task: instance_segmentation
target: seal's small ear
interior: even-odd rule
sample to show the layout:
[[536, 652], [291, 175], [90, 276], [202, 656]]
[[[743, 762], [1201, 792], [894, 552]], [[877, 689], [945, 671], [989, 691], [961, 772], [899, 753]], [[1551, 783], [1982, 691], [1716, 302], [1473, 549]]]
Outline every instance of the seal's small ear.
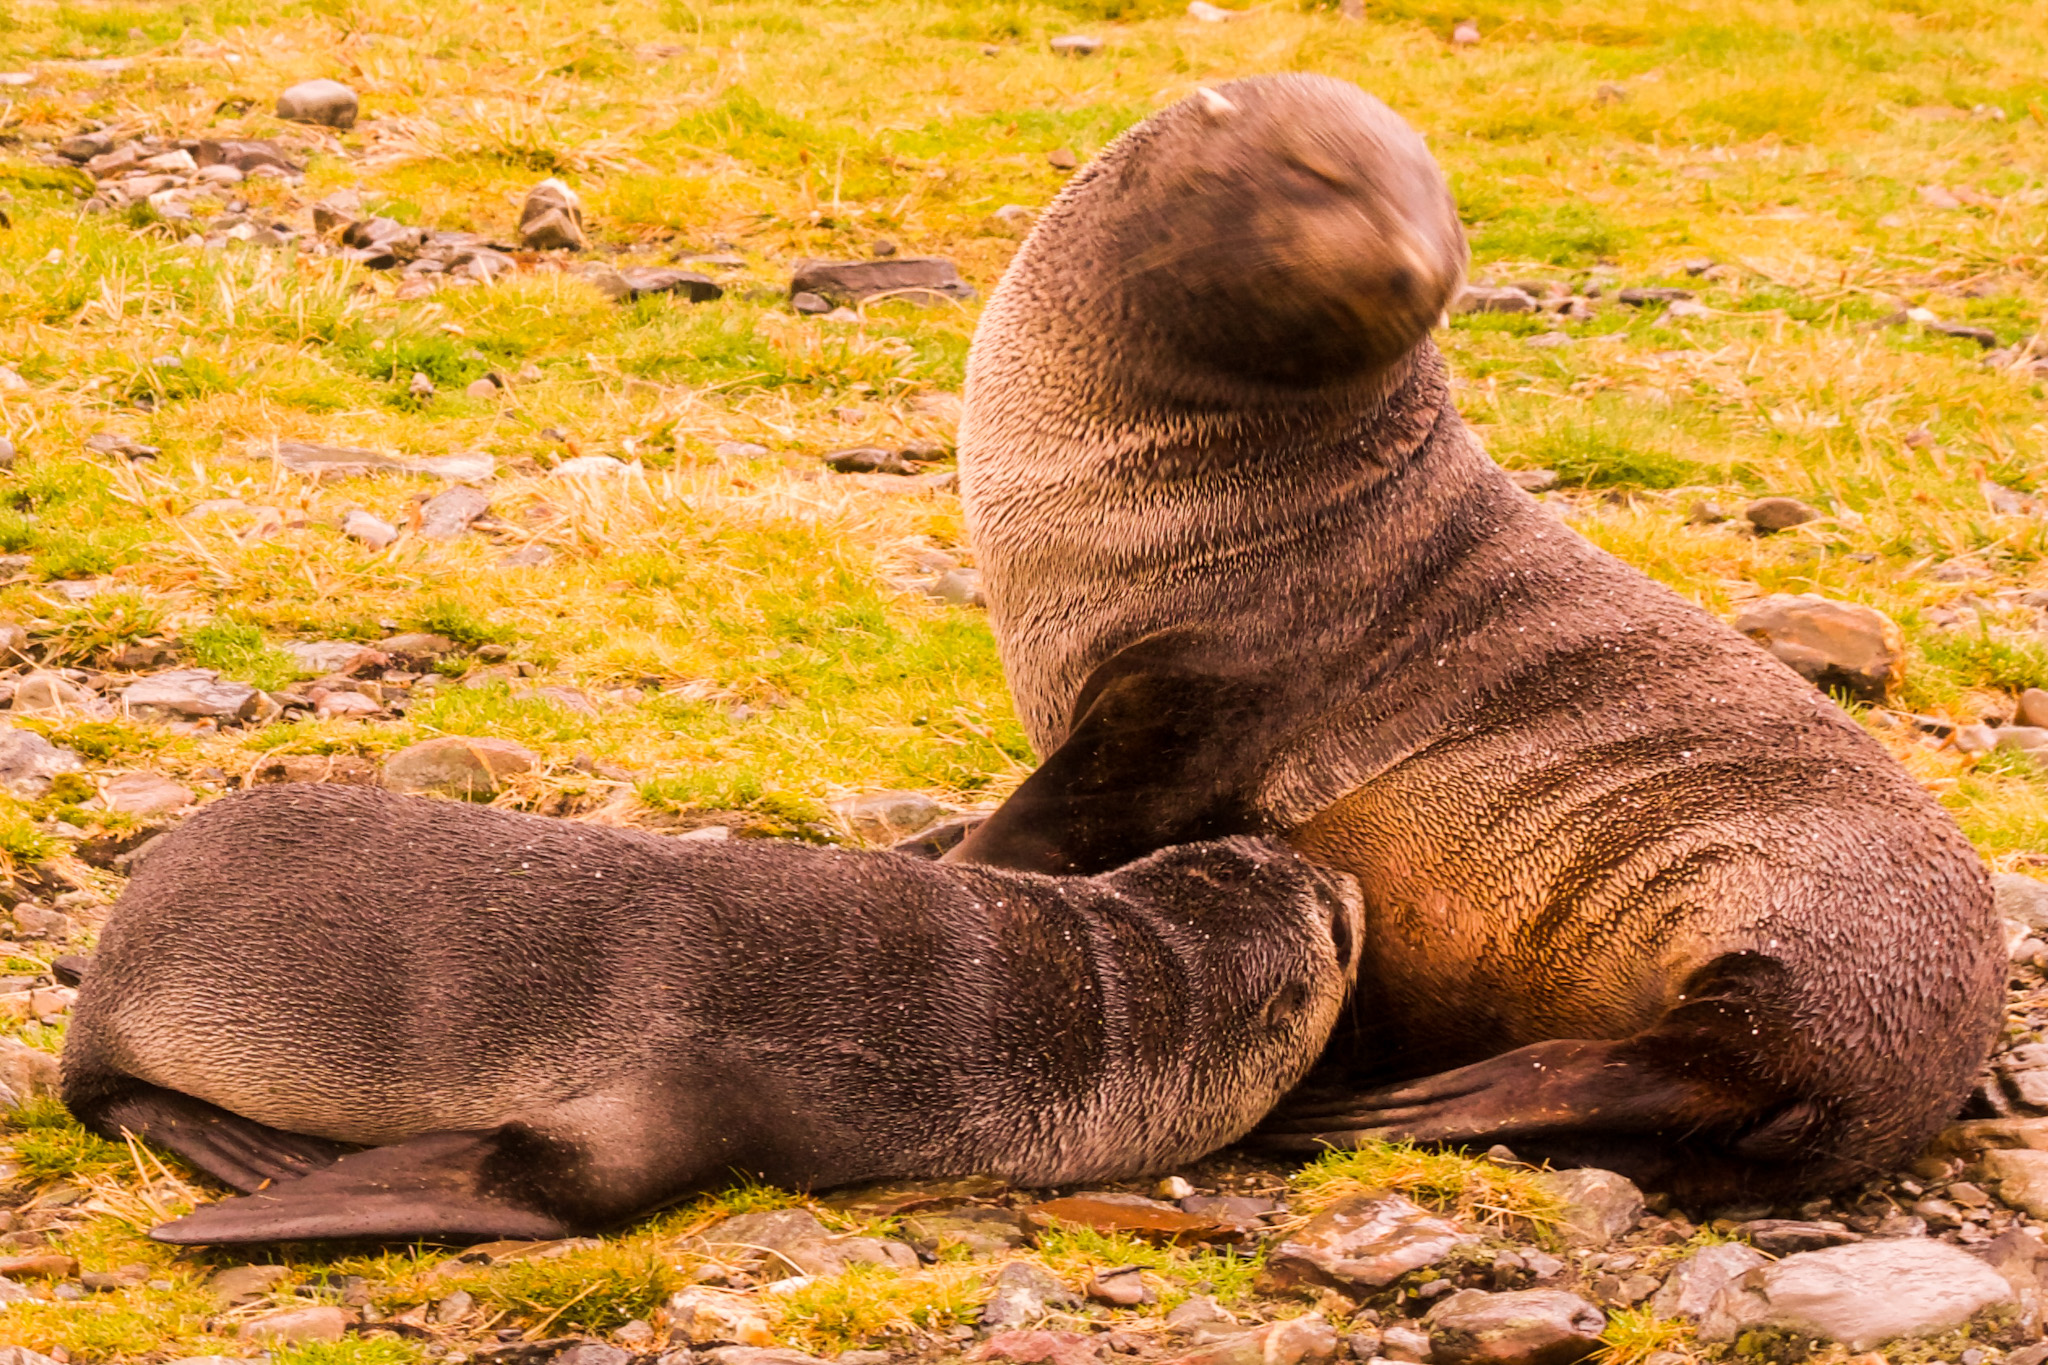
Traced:
[[1233, 116], [1239, 112], [1237, 106], [1214, 89], [1203, 86], [1196, 91], [1205, 112], [1213, 119], [1220, 120]]

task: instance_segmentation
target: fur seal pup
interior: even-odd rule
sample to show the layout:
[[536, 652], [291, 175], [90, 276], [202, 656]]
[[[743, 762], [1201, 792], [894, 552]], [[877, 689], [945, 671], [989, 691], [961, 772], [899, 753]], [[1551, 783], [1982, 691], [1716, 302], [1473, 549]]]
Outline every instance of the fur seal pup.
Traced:
[[1610, 1166], [1692, 1198], [1823, 1189], [1895, 1164], [1957, 1110], [1994, 1038], [2004, 974], [1985, 871], [1949, 817], [1839, 708], [1722, 623], [1584, 541], [1511, 483], [1460, 421], [1428, 330], [1459, 285], [1467, 255], [1450, 197], [1421, 140], [1382, 105], [1346, 82], [1294, 74], [1235, 82], [1172, 106], [1113, 143], [1048, 209], [990, 300], [971, 351], [961, 448], [967, 517], [1008, 679], [1043, 766], [948, 858], [1081, 874], [1181, 841], [1263, 831], [1361, 879], [1368, 915], [1358, 994], [1315, 1082], [1262, 1131], [1291, 1150], [1385, 1133]]
[[158, 1240], [187, 1244], [338, 1238], [550, 1238], [604, 1227], [744, 1173], [799, 1187], [983, 1172], [1030, 1185], [1130, 1176], [1190, 1159], [1241, 1136], [1309, 1067], [1329, 1036], [1355, 964], [1357, 888], [1268, 841], [1245, 839], [1171, 850], [1098, 878], [1062, 879], [764, 842], [700, 843], [341, 786], [277, 786], [209, 805], [155, 849], [110, 915], [62, 1054], [64, 1103], [96, 1133], [136, 1132], [244, 1192], [155, 1229]]

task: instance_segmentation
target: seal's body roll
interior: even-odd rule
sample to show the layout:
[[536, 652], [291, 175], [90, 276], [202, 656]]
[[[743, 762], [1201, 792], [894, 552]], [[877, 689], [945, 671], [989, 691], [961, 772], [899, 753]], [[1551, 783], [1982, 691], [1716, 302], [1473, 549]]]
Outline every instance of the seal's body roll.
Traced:
[[[1110, 148], [1049, 209], [990, 301], [970, 357], [961, 463], [970, 529], [1011, 688], [1044, 764], [950, 859], [1086, 873], [1185, 839], [1270, 831], [1362, 881], [1368, 912], [1358, 1000], [1315, 1083], [1264, 1130], [1284, 1147], [1394, 1133], [1609, 1165], [1707, 1197], [1828, 1187], [1904, 1158], [1959, 1106], [1994, 1037], [2004, 973], [1986, 875], [1950, 818], [1837, 707], [1724, 625], [1568, 531], [1493, 464], [1459, 419], [1427, 328], [1460, 280], [1465, 251], [1442, 184], [1419, 141], [1385, 108], [1346, 83], [1298, 75], [1233, 83], [1165, 111]], [[1239, 264], [1252, 282], [1212, 288], [1218, 262]]]
[[985, 1172], [1027, 1185], [1126, 1176], [1188, 1160], [1241, 1135], [1310, 1067], [1338, 1014], [1355, 954], [1356, 888], [1266, 841], [1238, 840], [1166, 852], [1099, 879], [1061, 879], [763, 842], [699, 843], [346, 787], [281, 787], [222, 800], [154, 847], [110, 917], [76, 1009], [63, 1058], [64, 1102], [98, 1133], [138, 1132], [247, 1192], [157, 1230], [164, 1241], [223, 1242], [335, 1237], [545, 1237], [601, 1227], [744, 1173], [799, 1187]]

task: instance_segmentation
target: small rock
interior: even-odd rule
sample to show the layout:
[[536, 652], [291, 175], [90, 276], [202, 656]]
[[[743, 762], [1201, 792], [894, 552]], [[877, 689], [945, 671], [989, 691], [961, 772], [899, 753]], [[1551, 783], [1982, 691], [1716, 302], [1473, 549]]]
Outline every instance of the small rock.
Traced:
[[0, 1347], [0, 1365], [60, 1365], [51, 1357], [21, 1346]]
[[1209, 1295], [1195, 1295], [1185, 1300], [1165, 1315], [1167, 1327], [1177, 1332], [1196, 1333], [1236, 1327], [1239, 1320]]
[[545, 545], [531, 544], [512, 551], [503, 557], [501, 564], [507, 567], [522, 568], [540, 567], [550, 563], [554, 557], [554, 552]]
[[918, 1242], [934, 1247], [957, 1244], [974, 1256], [994, 1256], [1028, 1245], [1031, 1234], [1022, 1219], [1010, 1210], [977, 1206], [966, 1206], [939, 1212], [915, 1214], [903, 1220], [905, 1233]]
[[518, 229], [521, 243], [530, 250], [585, 249], [588, 245], [579, 198], [571, 188], [558, 178], [549, 177], [529, 190], [521, 209]]
[[1538, 307], [1536, 299], [1524, 290], [1511, 287], [1501, 288], [1467, 285], [1461, 289], [1450, 310], [1455, 313], [1498, 313], [1513, 314], [1535, 312]]
[[827, 468], [839, 473], [875, 473], [897, 475], [909, 475], [916, 472], [897, 452], [874, 446], [858, 446], [829, 452], [822, 459]]
[[358, 642], [339, 640], [287, 641], [280, 647], [302, 671], [319, 676], [331, 675], [358, 676], [386, 666], [391, 662], [390, 657], [382, 651]]
[[765, 1317], [747, 1295], [697, 1285], [671, 1294], [665, 1305], [673, 1339], [683, 1343], [736, 1343], [747, 1346], [770, 1347], [775, 1342]]
[[1441, 1262], [1460, 1247], [1476, 1244], [1477, 1239], [1454, 1223], [1430, 1213], [1400, 1195], [1376, 1197], [1359, 1195], [1337, 1201], [1269, 1252], [1260, 1285], [1264, 1292], [1284, 1292], [1308, 1286], [1324, 1286], [1344, 1292], [1383, 1288], [1406, 1273]]
[[1644, 1214], [1644, 1202], [1640, 1189], [1625, 1177], [1614, 1172], [1593, 1168], [1579, 1168], [1545, 1173], [1539, 1178], [1564, 1204], [1559, 1230], [1571, 1245], [1585, 1247], [1605, 1247], [1628, 1232]]
[[1011, 204], [999, 208], [990, 215], [990, 221], [1000, 232], [1020, 237], [1027, 235], [1037, 219], [1037, 214], [1026, 206]]
[[613, 457], [601, 455], [585, 455], [566, 460], [555, 466], [551, 473], [557, 477], [585, 477], [614, 476], [630, 472], [637, 466], [629, 465]]
[[391, 791], [415, 793], [438, 793], [475, 800], [493, 797], [506, 779], [533, 770], [540, 760], [530, 750], [509, 741], [484, 737], [444, 736], [410, 746], [389, 758], [383, 767], [382, 784]]
[[161, 454], [160, 448], [139, 443], [122, 434], [102, 431], [89, 437], [82, 443], [89, 450], [130, 460], [153, 459]]
[[423, 372], [414, 372], [408, 385], [408, 392], [412, 397], [423, 400], [433, 397], [436, 392], [436, 387], [431, 378]]
[[1841, 1223], [1774, 1219], [1761, 1219], [1744, 1222], [1740, 1229], [1759, 1250], [1776, 1257], [1861, 1241], [1862, 1237]]
[[1882, 704], [1904, 677], [1904, 640], [1898, 624], [1872, 608], [1806, 594], [1775, 594], [1745, 606], [1733, 621], [1735, 628], [1755, 640], [1780, 661], [1819, 687], [1839, 687], [1857, 700]]
[[1336, 1358], [1339, 1336], [1320, 1313], [1312, 1313], [1221, 1338], [1173, 1360], [1172, 1365], [1324, 1365]]
[[501, 391], [497, 382], [487, 376], [470, 382], [464, 389], [465, 396], [474, 400], [486, 401], [496, 398]]
[[192, 804], [194, 795], [191, 789], [159, 774], [148, 772], [134, 772], [111, 778], [101, 789], [100, 800], [106, 810], [144, 817], [184, 809]]
[[1999, 1196], [2005, 1203], [2038, 1218], [2048, 1217], [2048, 1151], [2019, 1149], [2015, 1150], [1992, 1150], [1984, 1153], [1982, 1163], [1986, 1176], [1998, 1183]]
[[1768, 497], [1753, 501], [1744, 508], [1742, 514], [1757, 531], [1767, 534], [1785, 530], [1819, 519], [1823, 515], [1818, 509], [1794, 499], [1783, 497]]
[[400, 533], [397, 528], [362, 509], [351, 509], [345, 516], [342, 529], [347, 536], [364, 544], [376, 551], [383, 551], [398, 539]]
[[[24, 1286], [11, 1279], [0, 1277], [0, 1305], [19, 1302], [37, 1302], [36, 1295]], [[4, 1348], [12, 1355], [26, 1354], [38, 1360], [47, 1359], [36, 1355], [32, 1352], [24, 1352], [22, 1348]]]
[[255, 717], [265, 704], [261, 693], [248, 684], [221, 679], [217, 671], [202, 669], [174, 670], [138, 679], [122, 694], [121, 705], [128, 714], [143, 717], [184, 720], [211, 718], [241, 720]]
[[942, 601], [962, 606], [986, 606], [986, 598], [979, 569], [958, 568], [948, 571], [924, 587], [924, 591], [930, 596]]
[[52, 716], [76, 715], [105, 716], [110, 710], [99, 696], [58, 674], [39, 670], [26, 674], [16, 683], [10, 709], [25, 715]]
[[918, 832], [953, 814], [952, 810], [921, 793], [904, 791], [885, 791], [855, 797], [836, 803], [833, 809], [857, 835], [871, 842], [890, 843]]
[[1498, 1293], [1467, 1289], [1451, 1294], [1429, 1310], [1423, 1320], [1430, 1333], [1433, 1358], [1437, 1365], [1570, 1365], [1599, 1350], [1607, 1318], [1597, 1307], [1578, 1296], [1557, 1290], [1538, 1289]]
[[790, 300], [793, 310], [802, 315], [823, 315], [833, 311], [833, 305], [825, 298], [815, 293], [807, 291], [798, 291], [791, 294]]
[[[60, 1078], [58, 1059], [55, 1055], [30, 1046], [14, 1038], [0, 1037], [0, 1087], [14, 1097], [9, 1106], [57, 1090]], [[17, 1264], [10, 1268], [0, 1268], [0, 1274], [15, 1275], [27, 1273]]]
[[632, 1352], [602, 1342], [583, 1341], [554, 1356], [550, 1365], [628, 1365], [633, 1359]]
[[1667, 305], [1681, 301], [1690, 301], [1696, 298], [1694, 291], [1676, 287], [1640, 287], [1621, 289], [1615, 296], [1617, 301], [1626, 305], [1638, 307], [1661, 303]]
[[1417, 1325], [1398, 1321], [1383, 1331], [1380, 1349], [1386, 1359], [1401, 1362], [1426, 1362], [1432, 1360], [1433, 1348], [1428, 1333]]
[[722, 441], [713, 446], [713, 455], [722, 460], [733, 459], [755, 459], [767, 456], [770, 452], [767, 447], [755, 443], [736, 441]]
[[466, 1291], [457, 1291], [437, 1301], [433, 1310], [433, 1317], [436, 1322], [444, 1325], [456, 1322], [470, 1313], [474, 1306], [474, 1297]]
[[1459, 46], [1472, 46], [1481, 42], [1481, 33], [1475, 20], [1462, 20], [1455, 25], [1451, 37], [1452, 44]]
[[1082, 1301], [1042, 1264], [1028, 1260], [1014, 1260], [1005, 1264], [995, 1278], [991, 1295], [981, 1310], [979, 1321], [984, 1329], [1002, 1330], [1040, 1321], [1054, 1308], [1070, 1309], [1080, 1307]]
[[1132, 1265], [1109, 1269], [1100, 1269], [1092, 1272], [1087, 1288], [1088, 1297], [1107, 1305], [1117, 1307], [1132, 1307], [1153, 1300], [1154, 1296], [1144, 1283], [1141, 1266]]
[[1510, 471], [1510, 477], [1517, 486], [1530, 493], [1536, 493], [1550, 489], [1557, 484], [1558, 477], [1555, 471], [1547, 469], [1526, 469]]
[[42, 736], [27, 730], [5, 727], [0, 729], [0, 787], [17, 797], [30, 800], [39, 799], [48, 794], [54, 777], [60, 774], [82, 771], [83, 760], [73, 751], [54, 745]]
[[697, 272], [661, 267], [632, 267], [614, 270], [608, 267], [591, 273], [588, 277], [607, 296], [622, 302], [653, 294], [678, 294], [693, 303], [714, 301], [723, 296], [724, 289], [709, 277]]
[[1050, 151], [1047, 155], [1047, 163], [1057, 170], [1070, 171], [1078, 168], [1079, 158], [1073, 150], [1064, 147]]
[[959, 277], [957, 267], [949, 260], [933, 257], [899, 257], [890, 259], [848, 262], [813, 260], [798, 262], [788, 290], [793, 304], [801, 311], [808, 311], [798, 303], [798, 296], [807, 292], [835, 305], [855, 304], [884, 297], [931, 305], [949, 300], [975, 298], [975, 290]]
[[1720, 1290], [1737, 1276], [1769, 1262], [1768, 1258], [1751, 1246], [1730, 1242], [1704, 1246], [1673, 1266], [1664, 1284], [1651, 1299], [1651, 1308], [1658, 1317], [1698, 1321], [1707, 1310]]
[[237, 1334], [244, 1340], [269, 1341], [290, 1345], [319, 1341], [340, 1341], [346, 1336], [349, 1325], [357, 1321], [356, 1315], [341, 1307], [325, 1305], [291, 1309], [254, 1318], [242, 1324]]
[[394, 662], [408, 665], [431, 664], [458, 652], [459, 648], [453, 640], [441, 635], [419, 632], [412, 632], [392, 636], [378, 642], [376, 648]]
[[69, 915], [26, 899], [14, 906], [11, 916], [17, 937], [27, 939], [52, 939], [61, 940], [69, 937], [75, 927]]
[[1085, 1333], [1035, 1330], [1010, 1330], [996, 1333], [974, 1350], [966, 1359], [976, 1361], [1007, 1361], [1022, 1365], [1097, 1365], [1096, 1341]]
[[1699, 1337], [1708, 1342], [1730, 1341], [1752, 1328], [1776, 1328], [1801, 1336], [1838, 1342], [1859, 1353], [1900, 1337], [1936, 1336], [1960, 1326], [1981, 1310], [2013, 1301], [2014, 1293], [2004, 1278], [1975, 1257], [1943, 1242], [1922, 1239], [1872, 1242], [1798, 1254], [1742, 1274], [1722, 1288], [1701, 1320]]
[[358, 118], [359, 102], [356, 93], [346, 85], [327, 79], [315, 79], [294, 84], [279, 95], [276, 111], [277, 117], [287, 120], [325, 125], [344, 130], [352, 128]]
[[475, 488], [463, 485], [450, 488], [430, 499], [421, 508], [421, 520], [417, 533], [423, 538], [433, 540], [452, 540], [458, 538], [489, 511], [490, 504], [488, 496]]
[[[704, 1352], [702, 1357], [713, 1365], [827, 1365], [820, 1358], [797, 1351], [776, 1347], [732, 1346], [717, 1346]], [[838, 1357], [840, 1365], [845, 1365], [845, 1355]], [[566, 1357], [556, 1357], [558, 1361]], [[887, 1365], [886, 1360], [879, 1365]]]
[[1084, 56], [1093, 54], [1102, 48], [1103, 42], [1100, 38], [1089, 35], [1069, 34], [1055, 37], [1050, 40], [1049, 47], [1056, 54], [1066, 56]]
[[[1997, 913], [2004, 918], [2021, 924], [2035, 931], [2048, 930], [2048, 884], [2023, 874], [2005, 873], [1992, 877]], [[2022, 702], [2022, 721], [2029, 726], [2040, 726], [2047, 718], [2027, 718], [2024, 696]], [[2029, 693], [2037, 693], [2038, 689], [2029, 689]]]

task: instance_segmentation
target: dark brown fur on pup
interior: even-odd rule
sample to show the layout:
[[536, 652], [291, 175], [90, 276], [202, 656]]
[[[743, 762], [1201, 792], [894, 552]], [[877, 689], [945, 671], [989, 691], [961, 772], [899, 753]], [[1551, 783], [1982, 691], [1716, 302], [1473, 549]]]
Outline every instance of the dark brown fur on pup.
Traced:
[[1422, 142], [1381, 105], [1342, 81], [1287, 75], [1232, 83], [1163, 111], [1104, 152], [1046, 213], [989, 304], [970, 359], [962, 475], [971, 529], [1010, 683], [1045, 765], [949, 858], [1046, 871], [1091, 871], [1184, 839], [1272, 831], [1362, 881], [1368, 926], [1357, 1000], [1314, 1081], [1262, 1133], [1293, 1151], [1376, 1133], [1484, 1145], [1618, 1168], [1695, 1198], [1830, 1188], [1896, 1163], [1956, 1111], [1994, 1038], [2004, 970], [1985, 872], [1954, 824], [1888, 755], [1833, 704], [1727, 627], [1567, 530], [1494, 465], [1458, 417], [1427, 329], [1458, 285], [1466, 254], [1448, 196]]
[[162, 1241], [208, 1243], [338, 1238], [544, 1238], [600, 1228], [743, 1174], [800, 1187], [986, 1172], [1024, 1185], [1124, 1177], [1184, 1162], [1240, 1136], [1305, 1072], [1327, 1039], [1355, 964], [1357, 889], [1264, 840], [1170, 850], [1100, 878], [1061, 879], [763, 842], [694, 842], [344, 787], [285, 785], [210, 805], [152, 851], [109, 918], [62, 1057], [64, 1102], [96, 1133], [137, 1132], [246, 1193], [156, 1229]]

